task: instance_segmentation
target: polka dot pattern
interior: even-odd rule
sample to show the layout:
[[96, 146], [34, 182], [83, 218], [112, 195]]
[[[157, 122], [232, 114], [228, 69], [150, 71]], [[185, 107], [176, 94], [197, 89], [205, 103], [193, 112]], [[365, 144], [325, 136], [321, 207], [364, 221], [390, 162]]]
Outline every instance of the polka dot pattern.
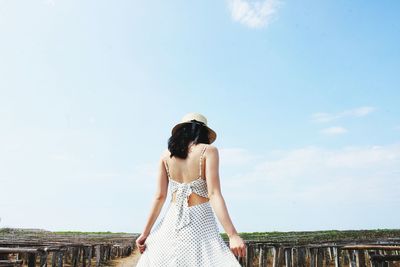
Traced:
[[145, 251], [141, 255], [136, 266], [139, 267], [202, 267], [240, 267], [241, 265], [232, 252], [223, 240], [219, 233], [217, 221], [209, 201], [188, 207], [191, 223], [180, 229], [175, 228], [178, 205], [176, 202], [170, 202], [164, 217], [156, 224], [147, 238], [145, 243], [146, 247]]

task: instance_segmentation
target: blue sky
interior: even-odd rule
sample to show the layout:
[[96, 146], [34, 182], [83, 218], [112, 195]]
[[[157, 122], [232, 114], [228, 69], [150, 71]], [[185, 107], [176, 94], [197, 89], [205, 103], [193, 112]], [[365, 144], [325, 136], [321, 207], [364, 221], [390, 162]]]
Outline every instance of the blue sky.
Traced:
[[219, 134], [214, 144], [220, 149], [220, 174], [222, 189], [233, 222], [239, 232], [305, 230], [398, 228], [400, 216], [394, 211], [400, 206], [400, 75], [400, 23], [398, 16], [400, 4], [394, 1], [255, 1], [237, 0], [215, 1], [82, 1], [68, 0], [18, 1], [0, 0], [0, 226], [39, 228], [54, 230], [115, 231], [141, 232], [147, 218], [155, 188], [157, 162], [162, 151], [166, 148], [171, 128], [187, 112], [198, 112], [207, 116], [209, 124]]

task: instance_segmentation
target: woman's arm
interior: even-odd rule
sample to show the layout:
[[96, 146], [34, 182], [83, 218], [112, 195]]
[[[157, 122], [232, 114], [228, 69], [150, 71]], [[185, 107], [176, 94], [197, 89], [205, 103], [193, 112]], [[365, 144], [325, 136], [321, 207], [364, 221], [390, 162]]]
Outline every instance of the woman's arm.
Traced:
[[166, 150], [159, 159], [158, 168], [157, 183], [156, 190], [154, 198], [150, 212], [142, 234], [148, 236], [151, 230], [151, 229], [160, 213], [164, 203], [167, 197], [168, 183], [168, 178], [164, 163], [163, 161], [166, 154]]
[[231, 220], [227, 210], [226, 204], [221, 192], [219, 174], [219, 156], [218, 149], [214, 146], [209, 145], [207, 149], [205, 154], [206, 162], [206, 176], [208, 192], [208, 196], [213, 209], [218, 219], [222, 225], [230, 240], [230, 244], [231, 248], [235, 255], [243, 257], [246, 253], [245, 252], [245, 246], [244, 242], [240, 237], [237, 232]]

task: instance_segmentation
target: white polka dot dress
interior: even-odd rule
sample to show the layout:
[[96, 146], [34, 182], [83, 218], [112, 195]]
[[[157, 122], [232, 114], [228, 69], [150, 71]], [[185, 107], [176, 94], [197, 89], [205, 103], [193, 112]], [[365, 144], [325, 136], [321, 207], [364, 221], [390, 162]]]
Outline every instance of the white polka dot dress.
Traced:
[[170, 183], [170, 193], [177, 191], [176, 196], [176, 202], [169, 202], [165, 215], [153, 228], [150, 233], [145, 242], [146, 248], [138, 260], [137, 267], [241, 267], [240, 263], [219, 234], [217, 222], [211, 205], [209, 201], [188, 207], [187, 198], [192, 192], [204, 197], [208, 197], [206, 180], [201, 177], [201, 160], [206, 147], [206, 144], [202, 151], [200, 161], [200, 177], [189, 183], [180, 183], [172, 179], [169, 174], [168, 165], [166, 167]]

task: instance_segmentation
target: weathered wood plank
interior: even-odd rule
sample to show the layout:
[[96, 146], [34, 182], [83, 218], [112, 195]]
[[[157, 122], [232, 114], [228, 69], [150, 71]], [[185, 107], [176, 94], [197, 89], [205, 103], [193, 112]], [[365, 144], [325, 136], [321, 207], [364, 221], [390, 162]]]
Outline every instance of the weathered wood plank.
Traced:
[[334, 247], [333, 248], [333, 254], [335, 263], [335, 267], [340, 267], [342, 266], [341, 261], [341, 248], [336, 246]]
[[254, 244], [250, 243], [245, 247], [247, 247], [246, 258], [246, 267], [253, 267], [253, 245]]
[[265, 258], [266, 252], [265, 254], [265, 249], [263, 245], [260, 246], [259, 255], [259, 267], [266, 267]]
[[1, 247], [0, 249], [0, 253], [7, 253], [5, 254], [13, 253], [33, 253], [33, 254], [38, 252], [38, 250], [37, 248], [33, 248], [17, 247]]
[[297, 250], [297, 266], [300, 267], [306, 267], [306, 249], [303, 247], [298, 247]]
[[316, 266], [318, 267], [322, 267], [323, 265], [323, 260], [324, 256], [323, 252], [323, 248], [316, 248]]
[[5, 260], [1, 259], [0, 262], [0, 267], [21, 267], [23, 263], [23, 261], [21, 260]]
[[95, 248], [96, 263], [96, 267], [99, 267], [101, 262], [101, 247], [100, 245], [96, 245]]
[[36, 253], [28, 253], [28, 267], [35, 267], [36, 263]]
[[310, 267], [316, 267], [316, 248], [309, 248], [310, 254]]
[[57, 267], [63, 267], [63, 260], [64, 252], [62, 251], [58, 251], [57, 254], [57, 259], [58, 259], [57, 263]]
[[366, 267], [365, 254], [365, 250], [357, 249], [356, 251], [355, 249], [356, 263], [357, 267]]
[[88, 249], [88, 267], [91, 267], [92, 256], [93, 254], [94, 247], [92, 246], [91, 245]]
[[53, 251], [52, 254], [52, 267], [57, 267], [57, 263], [58, 257], [57, 251]]
[[285, 259], [285, 266], [287, 267], [291, 267], [292, 265], [292, 259], [291, 248], [286, 248], [284, 249]]
[[348, 255], [349, 257], [350, 263], [350, 267], [357, 267], [356, 259], [355, 255], [355, 251], [353, 250], [347, 250]]
[[284, 248], [281, 246], [277, 246], [279, 247], [274, 246], [273, 249], [273, 267], [281, 267], [283, 264], [285, 259], [284, 256]]
[[358, 249], [362, 250], [371, 249], [390, 250], [400, 250], [400, 246], [390, 245], [345, 245], [340, 248], [343, 250], [354, 250]]
[[48, 253], [47, 251], [43, 251], [39, 253], [40, 261], [40, 267], [47, 267], [47, 263]]

